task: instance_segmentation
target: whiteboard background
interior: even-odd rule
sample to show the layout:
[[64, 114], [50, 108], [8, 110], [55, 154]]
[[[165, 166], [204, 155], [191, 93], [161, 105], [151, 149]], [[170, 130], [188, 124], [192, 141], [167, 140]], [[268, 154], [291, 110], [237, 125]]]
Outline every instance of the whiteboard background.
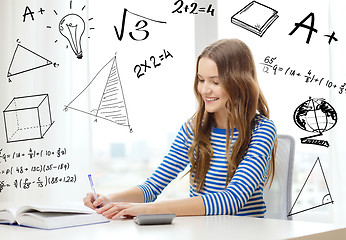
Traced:
[[[30, 202], [80, 201], [86, 192], [90, 190], [87, 174], [93, 173], [98, 191], [105, 193], [141, 183], [162, 159], [181, 124], [194, 113], [196, 104], [193, 93], [193, 82], [195, 67], [195, 56], [209, 43], [220, 38], [238, 38], [247, 43], [253, 52], [261, 87], [269, 103], [272, 118], [276, 124], [279, 133], [293, 135], [297, 142], [295, 169], [295, 178], [301, 182], [315, 160], [319, 156], [327, 174], [335, 204], [326, 208], [324, 221], [342, 222], [346, 209], [341, 204], [345, 198], [345, 191], [340, 188], [346, 181], [341, 171], [345, 166], [343, 158], [345, 151], [341, 145], [344, 134], [345, 111], [343, 107], [346, 95], [312, 83], [305, 83], [303, 78], [263, 73], [263, 61], [266, 56], [278, 57], [274, 62], [285, 68], [290, 67], [306, 74], [309, 69], [317, 76], [329, 79], [339, 85], [345, 82], [344, 64], [346, 33], [343, 24], [345, 20], [342, 10], [346, 6], [338, 1], [283, 1], [263, 0], [262, 3], [277, 10], [279, 17], [261, 38], [231, 23], [231, 16], [245, 5], [245, 1], [196, 1], [200, 7], [208, 7], [210, 3], [215, 9], [215, 16], [206, 13], [190, 14], [184, 11], [180, 14], [171, 12], [177, 8], [176, 1], [143, 1], [135, 0], [127, 1], [93, 0], [87, 1], [67, 0], [63, 1], [43, 0], [30, 1], [18, 0], [2, 0], [0, 4], [0, 54], [0, 105], [2, 112], [14, 97], [41, 94], [49, 94], [53, 124], [43, 139], [13, 143], [7, 143], [5, 138], [4, 119], [0, 119], [0, 147], [2, 153], [27, 152], [31, 149], [55, 151], [59, 148], [67, 148], [67, 153], [63, 158], [42, 157], [31, 160], [27, 158], [9, 159], [6, 163], [0, 158], [0, 170], [25, 166], [62, 163], [69, 163], [70, 169], [62, 171], [15, 173], [11, 175], [0, 173], [0, 180], [13, 184], [16, 179], [76, 175], [78, 180], [72, 184], [55, 183], [41, 189], [33, 185], [28, 189], [11, 187], [2, 189], [0, 201], [20, 204]], [[94, 118], [73, 110], [63, 111], [65, 105], [77, 96], [115, 53], [127, 108], [129, 121], [133, 132], [129, 133], [129, 128], [105, 121], [94, 122]], [[315, 146], [302, 146], [299, 139], [307, 134], [293, 123], [293, 112], [298, 105], [307, 100], [309, 96], [324, 98], [334, 106], [338, 114], [338, 123], [327, 135], [331, 147], [327, 149]], [[12, 77], [10, 83], [6, 77], [13, 53], [19, 42], [60, 66], [49, 66]], [[66, 48], [67, 42], [56, 29], [61, 18], [68, 13], [75, 13], [85, 19], [87, 28], [82, 42], [83, 60], [76, 59], [70, 48]], [[132, 14], [127, 14], [123, 39], [119, 41], [114, 30], [114, 25], [120, 31], [124, 8], [132, 12], [148, 18], [166, 22], [166, 24], [148, 22], [149, 38], [143, 41], [133, 41], [129, 34], [140, 19]], [[162, 54], [164, 48], [174, 56], [163, 61], [159, 67], [149, 69], [142, 78], [137, 78], [134, 67]], [[314, 13], [317, 33], [313, 33], [309, 44], [305, 43], [308, 31], [300, 28], [291, 36], [287, 34], [294, 29], [294, 24], [304, 19], [310, 12]], [[186, 178], [177, 189], [167, 190], [167, 196], [185, 196], [176, 193], [186, 188]], [[34, 21], [27, 15], [25, 23], [22, 18], [27, 6], [34, 12]], [[339, 41], [329, 44], [326, 36], [334, 31]], [[86, 93], [81, 99], [88, 105], [91, 101]], [[184, 5], [190, 5], [193, 1], [183, 1]], [[46, 9], [43, 15], [39, 13], [40, 8]]]

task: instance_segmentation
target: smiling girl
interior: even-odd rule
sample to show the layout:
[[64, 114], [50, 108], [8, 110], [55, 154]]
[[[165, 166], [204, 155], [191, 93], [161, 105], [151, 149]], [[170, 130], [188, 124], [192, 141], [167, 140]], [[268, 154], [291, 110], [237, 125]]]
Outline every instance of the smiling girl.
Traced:
[[[270, 120], [268, 106], [258, 84], [255, 66], [252, 54], [246, 44], [237, 39], [226, 39], [217, 41], [206, 47], [197, 60], [194, 90], [198, 103], [197, 113], [182, 126], [168, 153], [156, 170], [143, 184], [123, 192], [111, 194], [107, 196], [101, 195], [95, 200], [92, 193], [88, 193], [84, 199], [84, 204], [109, 218], [115, 219], [124, 216], [135, 216], [142, 214], [174, 213], [178, 216], [195, 215], [217, 215], [224, 214], [263, 217], [266, 209], [262, 194], [264, 185], [273, 178], [277, 134], [274, 123]], [[157, 197], [175, 177], [189, 165], [190, 183], [190, 197], [185, 199], [161, 201], [155, 201]]]

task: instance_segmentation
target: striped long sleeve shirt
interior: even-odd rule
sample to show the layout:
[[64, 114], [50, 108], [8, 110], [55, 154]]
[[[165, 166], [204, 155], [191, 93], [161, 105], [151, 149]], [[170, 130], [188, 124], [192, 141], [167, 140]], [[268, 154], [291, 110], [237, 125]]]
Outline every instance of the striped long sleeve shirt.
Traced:
[[[203, 189], [197, 193], [195, 183], [190, 182], [190, 197], [201, 196], [203, 200], [205, 208], [205, 215], [221, 215], [225, 214], [234, 215], [244, 215], [258, 217], [263, 217], [267, 208], [263, 199], [263, 189], [267, 176], [268, 168], [271, 154], [277, 134], [275, 125], [272, 121], [261, 115], [257, 115], [255, 119], [255, 126], [252, 132], [249, 147], [244, 157], [238, 167], [232, 179], [226, 187], [227, 165], [225, 154], [226, 152], [226, 129], [213, 128], [211, 135], [211, 142], [213, 150], [213, 156], [210, 162], [210, 166], [205, 178], [205, 183]], [[139, 185], [144, 194], [145, 202], [150, 202], [154, 201], [167, 185], [181, 172], [190, 164], [188, 157], [188, 152], [193, 140], [193, 135], [191, 126], [191, 122], [186, 122], [180, 129], [168, 153], [153, 174], [143, 184]], [[239, 132], [235, 129], [233, 139], [231, 144], [236, 141]]]

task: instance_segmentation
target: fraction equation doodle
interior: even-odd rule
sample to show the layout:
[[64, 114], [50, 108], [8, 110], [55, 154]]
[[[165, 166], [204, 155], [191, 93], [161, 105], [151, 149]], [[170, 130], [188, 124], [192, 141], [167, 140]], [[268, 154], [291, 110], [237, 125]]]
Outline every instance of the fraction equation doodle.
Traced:
[[138, 64], [134, 67], [134, 71], [137, 75], [137, 78], [144, 76], [147, 71], [147, 69], [156, 68], [160, 66], [162, 61], [168, 58], [169, 57], [173, 58], [173, 56], [168, 50], [167, 52], [164, 48], [163, 52], [164, 53], [158, 56], [159, 57], [151, 56], [149, 59], [149, 63], [146, 59], [143, 64]]
[[194, 14], [204, 13], [209, 14], [212, 16], [214, 16], [215, 12], [215, 8], [213, 8], [212, 4], [209, 4], [208, 8], [204, 7], [200, 7], [199, 8], [198, 3], [194, 2], [188, 5], [189, 4], [184, 5], [184, 1], [183, 0], [179, 0], [175, 2], [174, 5], [177, 6], [175, 10], [172, 11], [172, 13], [177, 13], [181, 14], [184, 10], [185, 13]]
[[14, 180], [12, 186], [10, 183], [6, 183], [4, 180], [0, 181], [0, 193], [5, 187], [7, 188], [14, 187], [17, 189], [28, 189], [31, 187], [35, 186], [39, 188], [48, 187], [46, 186], [62, 183], [76, 183], [77, 179], [77, 178], [76, 174], [72, 174], [74, 175], [70, 175], [61, 177], [56, 176], [50, 177], [49, 176], [39, 177], [35, 178], [35, 180], [29, 180], [29, 178], [22, 178], [16, 179]]
[[68, 163], [62, 163], [58, 164], [42, 164], [34, 165], [29, 167], [25, 166], [10, 167], [0, 170], [0, 175], [5, 175], [22, 174], [28, 172], [45, 172], [57, 170], [62, 170], [66, 171], [70, 168], [70, 164]]
[[278, 64], [276, 64], [277, 57], [266, 56], [264, 59], [264, 62], [260, 63], [263, 67], [262, 71], [269, 74], [277, 75], [281, 73], [287, 76], [293, 77], [302, 78], [304, 79], [306, 83], [314, 83], [327, 88], [332, 89], [338, 90], [338, 93], [341, 94], [346, 93], [346, 83], [344, 83], [340, 85], [338, 85], [329, 80], [324, 78], [316, 75], [317, 74], [313, 74], [312, 70], [310, 69], [305, 73], [307, 74], [302, 74], [301, 72], [296, 69], [292, 69], [291, 67], [284, 67]]
[[50, 157], [55, 156], [59, 158], [67, 154], [66, 148], [61, 148], [59, 147], [56, 151], [48, 150], [34, 150], [31, 148], [29, 149], [27, 153], [21, 152], [14, 152], [10, 154], [6, 153], [3, 153], [3, 149], [1, 147], [0, 152], [0, 163], [2, 162], [1, 160], [3, 160], [3, 162], [7, 162], [10, 159], [28, 158], [30, 159], [38, 157]]

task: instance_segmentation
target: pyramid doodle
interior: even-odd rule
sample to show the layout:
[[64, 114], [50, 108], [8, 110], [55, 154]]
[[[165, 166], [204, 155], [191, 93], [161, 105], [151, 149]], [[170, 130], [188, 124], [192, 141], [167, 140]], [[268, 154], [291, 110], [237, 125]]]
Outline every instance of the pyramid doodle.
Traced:
[[[96, 75], [92, 80], [69, 104], [65, 106], [65, 110], [72, 109], [95, 117], [95, 122], [99, 119], [107, 120], [122, 126], [128, 126], [132, 132], [130, 127], [127, 110], [122, 87], [117, 65], [117, 60], [115, 55]], [[90, 99], [90, 105], [86, 103], [85, 99]], [[90, 94], [87, 97], [86, 94]]]
[[52, 62], [29, 49], [19, 44], [18, 44], [14, 52], [8, 71], [7, 77], [10, 77], [23, 73], [43, 67], [50, 65]]
[[[319, 207], [335, 202], [332, 199], [323, 169], [319, 158], [317, 158], [310, 172], [293, 205], [288, 215], [290, 216], [304, 212]], [[322, 182], [322, 183], [319, 187], [318, 192], [314, 193], [315, 201], [310, 203], [311, 202], [306, 202], [306, 199], [310, 199], [311, 193], [311, 188], [312, 190], [317, 181]]]

